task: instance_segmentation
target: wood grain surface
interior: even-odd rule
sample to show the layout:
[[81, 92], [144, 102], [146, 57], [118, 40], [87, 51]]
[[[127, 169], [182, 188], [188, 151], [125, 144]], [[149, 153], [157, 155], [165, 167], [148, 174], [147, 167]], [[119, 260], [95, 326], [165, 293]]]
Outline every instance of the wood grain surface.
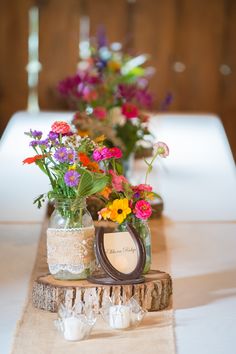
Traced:
[[[0, 6], [0, 133], [3, 131], [12, 114], [17, 111], [26, 109], [27, 101], [27, 77], [25, 69], [28, 59], [27, 49], [28, 33], [28, 9], [34, 4], [38, 5], [40, 13], [39, 54], [43, 69], [39, 76], [39, 98], [40, 108], [44, 110], [62, 110], [66, 107], [59, 99], [56, 91], [56, 87], [59, 80], [75, 72], [78, 58], [79, 22], [81, 16], [90, 16], [90, 36], [95, 36], [99, 25], [105, 25], [109, 41], [121, 41], [132, 54], [149, 53], [151, 57], [149, 64], [155, 67], [156, 73], [151, 82], [151, 88], [156, 97], [154, 109], [158, 110], [165, 95], [169, 90], [173, 95], [173, 102], [169, 111], [194, 112], [210, 112], [221, 115], [233, 152], [236, 157], [236, 102], [234, 95], [236, 64], [236, 52], [234, 44], [236, 40], [235, 22], [236, 16], [236, 4], [234, 0], [167, 0], [163, 1], [149, 0], [138, 0], [134, 1], [120, 0], [10, 0], [1, 0]], [[176, 71], [176, 63], [184, 64], [184, 70]]]

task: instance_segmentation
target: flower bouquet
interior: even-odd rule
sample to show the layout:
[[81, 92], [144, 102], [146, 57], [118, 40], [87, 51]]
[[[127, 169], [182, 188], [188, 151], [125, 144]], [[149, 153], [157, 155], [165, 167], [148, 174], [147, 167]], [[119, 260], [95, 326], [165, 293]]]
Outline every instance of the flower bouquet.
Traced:
[[150, 230], [147, 223], [152, 214], [152, 210], [151, 201], [156, 197], [161, 198], [158, 194], [153, 191], [152, 187], [147, 182], [148, 176], [152, 170], [154, 162], [158, 156], [164, 158], [169, 155], [169, 150], [166, 144], [162, 142], [154, 144], [154, 155], [149, 163], [146, 159], [147, 169], [144, 184], [140, 184], [135, 186], [131, 185], [129, 181], [122, 175], [118, 175], [115, 171], [111, 170], [109, 172], [111, 176], [110, 182], [101, 194], [104, 199], [105, 207], [99, 211], [99, 220], [108, 220], [118, 223], [117, 231], [125, 231], [129, 222], [133, 225], [142, 239], [143, 240], [146, 252], [146, 262], [144, 270], [144, 274], [150, 270], [151, 262], [151, 237]]
[[107, 138], [106, 142], [108, 146], [119, 146], [123, 152], [123, 159], [126, 160], [135, 152], [141, 142], [151, 135], [148, 129], [149, 114], [145, 111], [152, 109], [152, 96], [149, 91], [149, 78], [153, 72], [153, 68], [145, 68], [143, 65], [149, 57], [146, 55], [141, 55], [134, 57], [122, 52], [121, 44], [115, 43], [108, 45], [104, 35], [100, 35], [95, 43], [87, 48], [86, 55], [83, 55], [78, 65], [78, 70], [76, 74], [61, 81], [58, 86], [59, 93], [67, 100], [70, 108], [78, 110], [73, 119], [73, 123], [78, 130], [80, 135], [88, 135], [94, 139], [103, 133]]
[[[109, 182], [110, 178], [108, 170], [116, 164], [116, 160], [122, 156], [122, 151], [118, 148], [110, 148], [103, 146], [102, 138], [94, 141], [87, 137], [82, 138], [72, 132], [70, 125], [65, 122], [55, 122], [52, 126], [50, 131], [45, 138], [41, 131], [31, 130], [25, 134], [31, 138], [30, 145], [34, 149], [35, 155], [27, 158], [22, 162], [29, 164], [35, 163], [49, 179], [51, 187], [50, 191], [42, 194], [37, 197], [34, 202], [39, 208], [46, 199], [55, 203], [55, 209], [50, 219], [49, 226], [47, 232], [47, 258], [50, 272], [55, 278], [62, 279], [77, 279], [86, 278], [93, 270], [95, 266], [94, 243], [95, 232], [92, 218], [86, 207], [86, 199], [90, 196], [95, 195], [102, 191], [106, 187]], [[99, 159], [97, 157], [99, 153], [103, 154], [104, 163], [102, 167], [98, 163]]]

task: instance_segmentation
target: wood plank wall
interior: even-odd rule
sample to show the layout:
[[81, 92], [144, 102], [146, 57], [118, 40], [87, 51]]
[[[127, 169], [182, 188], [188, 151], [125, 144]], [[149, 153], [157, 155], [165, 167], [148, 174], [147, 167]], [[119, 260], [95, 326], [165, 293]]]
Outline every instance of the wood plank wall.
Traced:
[[99, 25], [104, 24], [110, 41], [121, 41], [133, 54], [144, 53], [149, 53], [151, 57], [150, 64], [156, 68], [156, 73], [152, 80], [151, 87], [157, 98], [154, 105], [157, 110], [166, 92], [172, 92], [174, 97], [170, 110], [176, 112], [211, 112], [220, 115], [225, 127], [235, 157], [236, 159], [236, 100], [234, 96], [236, 80], [236, 0], [37, 0], [0, 0], [0, 132], [2, 132], [12, 114], [16, 111], [26, 109], [27, 101], [27, 77], [25, 69], [27, 61], [28, 9], [34, 4], [38, 5], [40, 10], [40, 60], [43, 66], [39, 82], [39, 101], [41, 110], [59, 110], [65, 107], [59, 100], [55, 88], [59, 80], [75, 72], [78, 58], [79, 26], [79, 17], [86, 14], [90, 17], [91, 36], [95, 35]]

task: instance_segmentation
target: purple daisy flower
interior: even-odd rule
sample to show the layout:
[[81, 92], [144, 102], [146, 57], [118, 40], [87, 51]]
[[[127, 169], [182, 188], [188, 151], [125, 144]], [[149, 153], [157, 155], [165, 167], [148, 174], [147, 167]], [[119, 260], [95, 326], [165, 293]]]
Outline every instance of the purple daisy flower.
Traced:
[[70, 170], [66, 172], [64, 176], [64, 180], [66, 185], [70, 187], [76, 187], [78, 185], [79, 181], [80, 174], [76, 171], [74, 170]]
[[75, 151], [72, 149], [71, 149], [67, 151], [67, 158], [69, 162], [74, 163], [76, 154], [75, 155]]
[[67, 162], [68, 160], [68, 153], [66, 148], [64, 147], [62, 147], [60, 148], [55, 151], [54, 157], [60, 162], [63, 163], [63, 162]]
[[34, 138], [39, 138], [39, 140], [42, 136], [42, 132], [41, 131], [33, 130], [30, 129], [31, 136]]

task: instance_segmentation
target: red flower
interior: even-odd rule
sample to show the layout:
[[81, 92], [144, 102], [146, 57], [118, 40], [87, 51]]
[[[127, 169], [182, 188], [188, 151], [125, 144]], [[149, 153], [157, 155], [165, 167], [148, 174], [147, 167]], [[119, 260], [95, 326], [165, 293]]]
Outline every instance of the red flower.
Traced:
[[113, 158], [120, 159], [122, 156], [122, 152], [119, 148], [115, 147], [111, 148], [110, 147], [110, 151], [111, 153]]
[[93, 112], [94, 116], [100, 120], [104, 120], [106, 118], [107, 112], [105, 108], [103, 107], [96, 107]]
[[25, 163], [29, 164], [34, 163], [38, 160], [40, 160], [46, 157], [44, 156], [46, 155], [36, 155], [32, 157], [29, 157], [23, 160], [23, 164], [27, 164]]
[[79, 158], [83, 166], [88, 168], [90, 171], [95, 172], [102, 172], [99, 167], [99, 165], [95, 162], [91, 161], [88, 156], [84, 153], [80, 152], [82, 153], [78, 153]]
[[134, 118], [138, 116], [138, 110], [136, 106], [134, 104], [130, 103], [126, 103], [122, 105], [122, 113], [125, 117], [129, 119]]
[[79, 153], [78, 154], [80, 160], [83, 165], [83, 166], [87, 167], [91, 161], [90, 160], [88, 156], [84, 153], [81, 152]]
[[65, 122], [61, 121], [57, 121], [53, 123], [51, 127], [51, 131], [58, 134], [66, 134], [70, 133], [71, 129], [69, 124]]

